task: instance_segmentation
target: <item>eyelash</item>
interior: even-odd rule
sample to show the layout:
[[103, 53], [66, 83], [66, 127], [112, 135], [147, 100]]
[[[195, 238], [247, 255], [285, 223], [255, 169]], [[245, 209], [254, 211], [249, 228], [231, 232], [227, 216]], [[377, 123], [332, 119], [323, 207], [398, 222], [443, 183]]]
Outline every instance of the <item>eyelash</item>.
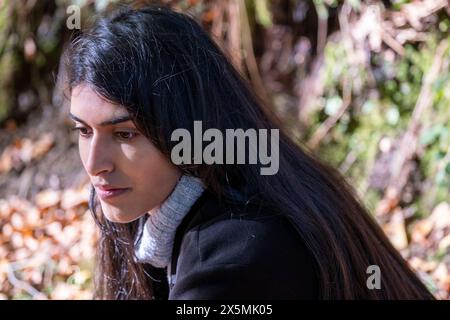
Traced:
[[[115, 132], [115, 134], [118, 134], [118, 138], [124, 140], [129, 140], [127, 141], [134, 139], [138, 134], [139, 133], [124, 131], [117, 131], [119, 132]], [[77, 131], [79, 132], [79, 136], [82, 137], [86, 138], [89, 134], [81, 132], [83, 131], [81, 130], [87, 130], [87, 128], [83, 127], [73, 127], [72, 126], [71, 131]], [[123, 133], [132, 135], [131, 137], [125, 138], [119, 135], [121, 134], [125, 134]]]

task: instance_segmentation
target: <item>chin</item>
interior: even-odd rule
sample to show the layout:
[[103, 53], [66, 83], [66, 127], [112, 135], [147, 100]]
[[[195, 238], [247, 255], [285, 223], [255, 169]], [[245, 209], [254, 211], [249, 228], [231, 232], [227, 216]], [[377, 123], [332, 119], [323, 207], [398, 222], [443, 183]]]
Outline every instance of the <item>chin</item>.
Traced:
[[114, 215], [113, 216], [105, 214], [106, 219], [110, 221], [111, 222], [117, 223], [121, 223], [123, 224], [132, 222], [136, 220], [142, 216], [143, 215], [128, 217], [130, 216]]
[[125, 213], [117, 212], [112, 213], [107, 210], [103, 210], [103, 211], [105, 218], [111, 222], [118, 223], [129, 223], [134, 221], [138, 219], [145, 214], [145, 212], [141, 214], [136, 214], [130, 215], [129, 213]]

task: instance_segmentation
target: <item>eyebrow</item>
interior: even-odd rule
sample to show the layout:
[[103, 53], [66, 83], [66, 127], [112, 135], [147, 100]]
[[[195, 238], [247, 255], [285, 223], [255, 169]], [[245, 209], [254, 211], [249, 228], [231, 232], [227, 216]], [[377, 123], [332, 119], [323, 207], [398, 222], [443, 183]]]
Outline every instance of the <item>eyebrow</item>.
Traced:
[[[124, 115], [116, 118], [104, 121], [100, 123], [100, 126], [106, 126], [113, 125], [124, 122], [131, 121], [131, 120], [130, 116], [126, 115]], [[79, 122], [87, 126], [89, 126], [83, 120], [74, 115], [70, 113], [69, 112], [69, 117], [74, 120]]]

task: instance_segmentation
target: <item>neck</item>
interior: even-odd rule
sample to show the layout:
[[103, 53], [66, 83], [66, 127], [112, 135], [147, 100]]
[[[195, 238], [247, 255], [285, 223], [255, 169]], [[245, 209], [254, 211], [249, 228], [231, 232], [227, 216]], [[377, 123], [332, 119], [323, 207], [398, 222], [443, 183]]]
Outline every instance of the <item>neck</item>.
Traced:
[[148, 213], [148, 218], [141, 233], [142, 235], [135, 245], [135, 254], [138, 262], [151, 264], [155, 267], [161, 268], [165, 267], [170, 263], [176, 231], [182, 220], [195, 202], [203, 192], [205, 188], [200, 179], [193, 177], [182, 175], [178, 181], [174, 189], [166, 200], [159, 206]]

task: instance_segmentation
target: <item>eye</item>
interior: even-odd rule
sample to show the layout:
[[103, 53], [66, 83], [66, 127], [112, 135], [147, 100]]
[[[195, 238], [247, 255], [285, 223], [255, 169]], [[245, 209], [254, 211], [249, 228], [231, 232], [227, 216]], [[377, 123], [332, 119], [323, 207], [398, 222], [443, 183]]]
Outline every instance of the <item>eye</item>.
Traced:
[[83, 137], [85, 137], [89, 136], [89, 133], [87, 128], [83, 127], [74, 127], [70, 129], [73, 131], [79, 131], [79, 135]]
[[123, 140], [130, 140], [136, 137], [138, 134], [134, 132], [122, 131], [115, 133], [117, 137], [118, 137]]

